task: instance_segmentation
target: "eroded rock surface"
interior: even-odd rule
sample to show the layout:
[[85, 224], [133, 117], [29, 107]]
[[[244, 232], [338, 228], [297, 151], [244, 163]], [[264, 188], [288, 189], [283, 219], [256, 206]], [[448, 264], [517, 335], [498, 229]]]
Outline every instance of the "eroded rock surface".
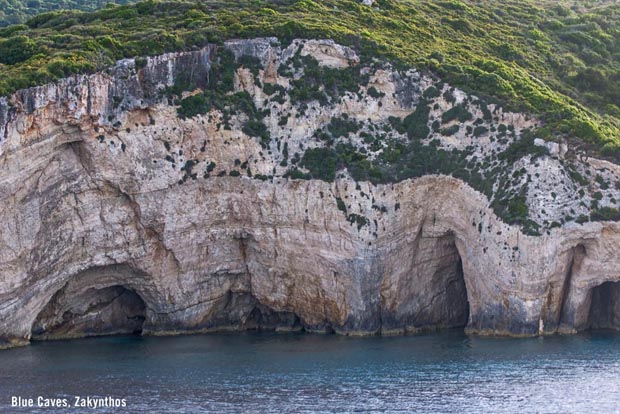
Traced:
[[[336, 71], [362, 66], [354, 51], [331, 41], [297, 41], [283, 49], [275, 38], [228, 42], [235, 59], [246, 63], [234, 71], [234, 93], [243, 92], [263, 115], [265, 130], [253, 131], [252, 113], [213, 106], [205, 112], [182, 118], [176, 113], [179, 102], [210, 87], [210, 70], [220, 53], [214, 46], [198, 52], [171, 54], [149, 59], [143, 69], [125, 59], [107, 73], [67, 78], [55, 84], [21, 91], [0, 101], [0, 346], [28, 343], [31, 338], [51, 338], [139, 331], [150, 334], [246, 329], [306, 330], [347, 334], [391, 334], [457, 326], [481, 334], [531, 335], [620, 326], [610, 310], [619, 307], [620, 294], [596, 286], [619, 281], [617, 247], [620, 242], [620, 226], [613, 222], [576, 223], [573, 219], [590, 213], [593, 196], [598, 207], [615, 205], [619, 167], [599, 160], [566, 160], [566, 149], [538, 141], [536, 154], [517, 152], [524, 130], [537, 126], [537, 119], [488, 106], [417, 71], [399, 72], [384, 64], [361, 68], [367, 82], [356, 91], [325, 92], [325, 98], [294, 101], [296, 82], [310, 66], [295, 66], [299, 62]], [[405, 149], [414, 139], [417, 150], [431, 147], [462, 156], [468, 177], [462, 179], [443, 175], [401, 176], [392, 151]], [[309, 149], [328, 150], [342, 144], [366, 158], [337, 171], [332, 181], [312, 178]], [[514, 193], [530, 208], [530, 219], [540, 235], [531, 236], [497, 216], [493, 201]], [[427, 107], [427, 137], [413, 138], [397, 124], [423, 105]], [[391, 184], [386, 176], [359, 180], [355, 168], [367, 161], [381, 174], [392, 171], [399, 179]], [[473, 171], [492, 178], [488, 194], [472, 189]], [[181, 77], [193, 85], [174, 98], [169, 91]], [[462, 119], [443, 115], [457, 106]], [[498, 154], [514, 156], [511, 164]]]
[[81, 292], [66, 287], [57, 292], [46, 307], [38, 316], [32, 328], [32, 339], [42, 340], [47, 339], [88, 336], [141, 333], [144, 320], [145, 304], [136, 293], [119, 286], [112, 286], [99, 289], [88, 287], [85, 291]]

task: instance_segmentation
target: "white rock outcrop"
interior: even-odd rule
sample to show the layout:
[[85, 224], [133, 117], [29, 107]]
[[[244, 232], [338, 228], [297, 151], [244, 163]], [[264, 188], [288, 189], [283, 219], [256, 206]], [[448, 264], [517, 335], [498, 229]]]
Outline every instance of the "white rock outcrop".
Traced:
[[[404, 79], [384, 67], [369, 79], [377, 96], [348, 94], [328, 109], [311, 102], [303, 115], [290, 101], [267, 103], [261, 86], [268, 79], [284, 87], [290, 81], [276, 73], [283, 54], [272, 38], [229, 43], [234, 54], [251, 53], [264, 63], [256, 81], [249, 70], [236, 73], [236, 88], [249, 92], [258, 108], [269, 112], [264, 121], [274, 140], [267, 149], [241, 131], [238, 117], [232, 117], [230, 130], [222, 127], [222, 114], [215, 110], [183, 121], [159, 90], [172, 85], [177, 77], [191, 68], [198, 85], [206, 79], [215, 49], [166, 55], [148, 60], [147, 66], [137, 71], [132, 60], [123, 62], [108, 73], [74, 76], [49, 85], [20, 91], [0, 101], [0, 347], [25, 344], [33, 337], [61, 337], [132, 331], [161, 334], [229, 329], [301, 329], [349, 334], [403, 333], [445, 327], [465, 327], [469, 332], [483, 334], [534, 335], [619, 325], [611, 315], [620, 302], [613, 283], [620, 281], [620, 224], [613, 222], [567, 223], [536, 236], [525, 236], [517, 226], [507, 225], [492, 212], [489, 198], [455, 177], [432, 175], [386, 184], [359, 183], [342, 174], [333, 182], [284, 178], [284, 161], [290, 163], [295, 153], [319, 144], [309, 138], [341, 113], [368, 125], [387, 122], [388, 116], [406, 116], [432, 80], [412, 70]], [[541, 221], [563, 216], [574, 203], [575, 216], [585, 208], [573, 202], [575, 187], [562, 188], [564, 153], [561, 146], [533, 162], [527, 156], [514, 166], [532, 173], [528, 202]], [[298, 42], [301, 52], [335, 68], [361, 64], [352, 50], [327, 41]], [[443, 148], [476, 147], [472, 157], [505, 149], [508, 144], [491, 139], [491, 126], [475, 140], [464, 132], [468, 121], [452, 136], [432, 132]], [[497, 123], [511, 125], [517, 138], [522, 129], [536, 125], [537, 120], [496, 110]], [[603, 181], [617, 180], [618, 170], [594, 159], [575, 166], [578, 171], [599, 171]], [[539, 206], [535, 201], [547, 191], [542, 179], [557, 180], [555, 196]], [[439, 96], [430, 116], [438, 116], [453, 104]], [[602, 203], [611, 203], [617, 188], [605, 188]], [[275, 146], [288, 144], [286, 157]], [[264, 181], [251, 175], [273, 175]], [[591, 173], [590, 185], [598, 186]]]

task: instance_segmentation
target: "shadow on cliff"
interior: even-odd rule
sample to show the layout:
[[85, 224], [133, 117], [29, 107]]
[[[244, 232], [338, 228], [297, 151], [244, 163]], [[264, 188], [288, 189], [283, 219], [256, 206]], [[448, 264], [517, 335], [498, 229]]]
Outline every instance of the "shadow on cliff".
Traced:
[[412, 252], [407, 264], [390, 272], [383, 281], [382, 294], [381, 333], [386, 334], [398, 334], [441, 329], [467, 328], [470, 315], [470, 307], [463, 264], [454, 233], [449, 231], [441, 235], [426, 235], [421, 228], [408, 250]]
[[43, 310], [39, 313], [32, 327], [32, 340], [43, 340], [121, 334], [141, 334], [145, 316], [145, 303], [137, 293], [120, 285], [101, 288], [89, 288], [82, 292], [75, 294], [65, 287], [57, 292]]

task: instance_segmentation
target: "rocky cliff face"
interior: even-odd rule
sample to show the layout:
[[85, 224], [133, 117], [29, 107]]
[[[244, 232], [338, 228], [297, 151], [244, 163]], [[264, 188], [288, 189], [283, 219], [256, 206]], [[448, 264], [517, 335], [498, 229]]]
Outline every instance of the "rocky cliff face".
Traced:
[[225, 46], [140, 60], [124, 60], [105, 73], [70, 78], [0, 99], [0, 346], [23, 344], [32, 339], [134, 332], [157, 334], [247, 329], [305, 330], [349, 334], [397, 334], [458, 326], [479, 334], [532, 335], [620, 327], [614, 310], [620, 306], [618, 256], [620, 225], [611, 221], [588, 222], [612, 210], [620, 198], [620, 167], [603, 161], [575, 157], [564, 144], [535, 140], [536, 118], [503, 110], [413, 70], [398, 70], [382, 61], [362, 62], [353, 50], [325, 40], [296, 41], [285, 48], [275, 39], [229, 41]]

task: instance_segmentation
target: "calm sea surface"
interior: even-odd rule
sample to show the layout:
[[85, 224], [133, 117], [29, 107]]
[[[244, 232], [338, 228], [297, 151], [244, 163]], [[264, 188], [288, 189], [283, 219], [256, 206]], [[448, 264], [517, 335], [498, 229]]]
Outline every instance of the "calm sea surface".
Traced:
[[[238, 333], [160, 338], [148, 337], [116, 337], [36, 343], [28, 347], [0, 352], [0, 412], [183, 413], [428, 413], [620, 413], [620, 335], [607, 333], [527, 339], [506, 339], [471, 337], [454, 332], [419, 336], [355, 338], [306, 334]], [[67, 398], [72, 405], [75, 396], [125, 398], [127, 405], [125, 409], [15, 409], [10, 406], [12, 395], [28, 398]]]

